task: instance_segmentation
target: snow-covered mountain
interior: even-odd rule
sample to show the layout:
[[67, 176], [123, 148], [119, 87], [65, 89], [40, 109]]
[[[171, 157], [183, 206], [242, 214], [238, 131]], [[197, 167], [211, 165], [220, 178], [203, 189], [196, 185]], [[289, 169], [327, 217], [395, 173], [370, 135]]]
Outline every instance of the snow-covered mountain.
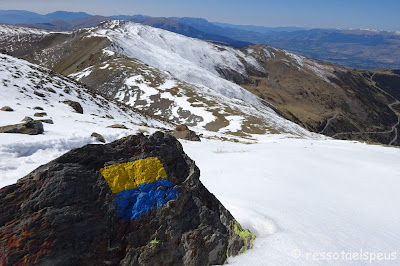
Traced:
[[203, 129], [221, 133], [231, 133], [249, 136], [253, 134], [276, 133], [285, 133], [303, 136], [312, 136], [307, 131], [277, 114], [273, 106], [236, 84], [246, 80], [250, 72], [265, 76], [265, 71], [255, 59], [238, 50], [213, 44], [166, 31], [130, 22], [118, 21], [110, 21], [91, 29], [78, 31], [72, 34], [50, 33], [55, 45], [29, 53], [29, 59], [72, 77], [122, 102], [144, 111], [158, 116], [163, 119], [177, 123], [183, 123]]
[[[0, 45], [13, 54], [73, 78], [112, 98], [145, 112], [175, 123], [184, 123], [202, 130], [250, 137], [255, 134], [276, 133], [285, 133], [301, 136], [312, 136], [304, 129], [339, 138], [363, 140], [395, 145], [399, 145], [398, 131], [400, 116], [396, 108], [399, 102], [395, 87], [400, 83], [400, 75], [392, 71], [376, 71], [356, 70], [323, 63], [264, 45], [256, 45], [240, 50], [214, 44], [163, 30], [126, 21], [115, 20], [102, 23], [96, 27], [67, 33], [47, 32], [32, 32], [28, 29], [13, 29], [25, 40], [20, 43], [11, 30], [0, 38]], [[301, 126], [290, 123], [287, 119]]]
[[261, 72], [266, 72], [253, 57], [248, 57], [240, 51], [232, 48], [219, 46], [196, 39], [190, 38], [177, 34], [163, 30], [130, 22], [120, 21], [114, 21], [106, 22], [100, 27], [92, 30], [91, 36], [100, 36], [109, 38], [112, 43], [110, 48], [114, 51], [139, 60], [160, 70], [166, 71], [170, 73], [175, 77], [185, 82], [192, 83], [205, 86], [218, 92], [225, 96], [245, 101], [254, 104], [259, 104], [259, 99], [247, 91], [236, 84], [225, 79], [223, 75], [224, 70], [231, 72], [243, 77], [243, 79], [248, 78], [247, 65]]
[[[111, 141], [124, 136], [142, 131], [151, 132], [159, 128], [171, 128], [170, 124], [162, 122], [137, 112], [131, 108], [116, 101], [108, 99], [76, 82], [47, 69], [4, 54], [0, 54], [0, 107], [9, 106], [15, 111], [10, 112], [0, 111], [0, 126], [4, 126], [18, 124], [27, 116], [37, 120], [46, 120], [44, 127], [44, 134], [32, 136], [20, 134], [6, 133], [0, 133], [0, 160], [1, 186], [8, 184], [42, 164], [44, 160], [50, 160], [73, 148], [79, 147], [85, 144], [98, 142], [90, 135], [94, 132], [102, 134], [106, 141]], [[82, 114], [77, 112], [64, 101], [71, 101], [79, 103], [83, 110]], [[108, 128], [113, 124], [122, 124], [128, 129]], [[50, 119], [53, 124], [48, 123]]]

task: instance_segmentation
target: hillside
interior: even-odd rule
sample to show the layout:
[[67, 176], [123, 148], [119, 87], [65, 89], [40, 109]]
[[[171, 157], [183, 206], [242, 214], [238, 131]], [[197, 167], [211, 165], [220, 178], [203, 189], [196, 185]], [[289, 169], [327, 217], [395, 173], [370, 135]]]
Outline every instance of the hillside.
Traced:
[[[67, 78], [47, 69], [31, 64], [25, 61], [0, 53], [0, 83], [2, 87], [0, 91], [0, 106], [10, 106], [14, 111], [8, 112], [0, 111], [0, 127], [18, 124], [27, 116], [39, 121], [43, 121], [44, 133], [39, 135], [31, 136], [22, 134], [0, 133], [0, 159], [1, 186], [9, 184], [22, 175], [28, 173], [34, 168], [42, 164], [43, 160], [49, 160], [60, 155], [70, 149], [89, 143], [99, 143], [90, 135], [94, 132], [101, 134], [107, 142], [140, 131], [153, 131], [157, 128], [172, 128], [169, 123], [162, 122], [138, 112], [127, 106], [116, 101], [111, 100], [73, 80]], [[69, 105], [68, 101], [77, 102], [82, 109], [80, 114]], [[127, 129], [108, 127], [115, 124], [123, 124]]]
[[400, 76], [398, 72], [387, 70], [378, 70], [372, 71], [351, 69], [323, 63], [284, 51], [265, 46], [260, 45], [247, 48], [247, 52], [254, 56], [263, 66], [268, 74], [267, 77], [252, 76], [242, 86], [277, 107], [286, 117], [312, 131], [339, 138], [364, 140], [388, 144], [399, 145], [400, 141], [398, 136], [399, 128], [400, 114], [396, 108], [399, 104]]
[[[250, 137], [254, 134], [277, 133], [286, 133], [304, 136], [311, 135], [307, 131], [276, 114], [271, 105], [241, 87], [235, 83], [224, 78], [226, 76], [239, 83], [247, 78], [247, 68], [255, 73], [265, 71], [251, 58], [246, 58], [241, 51], [212, 44], [155, 28], [129, 22], [112, 21], [104, 23], [96, 28], [77, 31], [69, 34], [53, 33], [48, 36], [39, 33], [35, 36], [27, 32], [26, 40], [32, 39], [32, 43], [9, 42], [9, 38], [0, 39], [6, 47], [13, 47], [15, 55], [22, 56], [33, 62], [43, 65], [65, 75], [69, 75], [116, 99], [166, 120], [182, 123], [215, 132], [228, 132], [237, 135]], [[40, 49], [30, 48], [40, 46]], [[42, 39], [38, 43], [35, 39]], [[53, 40], [47, 45], [49, 39]]]
[[[277, 49], [259, 45], [240, 50], [217, 45], [158, 29], [129, 22], [111, 21], [102, 24], [95, 28], [76, 31], [68, 34], [43, 32], [18, 34], [26, 40], [20, 43], [9, 29], [0, 40], [2, 47], [16, 55], [45, 66], [65, 75], [69, 75], [123, 102], [157, 115], [161, 118], [217, 132], [230, 132], [234, 134], [246, 135], [284, 132], [293, 134], [308, 135], [302, 129], [286, 122], [280, 115], [312, 131], [340, 138], [363, 140], [398, 145], [398, 113], [396, 109], [398, 76], [397, 72], [355, 70], [322, 63]], [[388, 83], [376, 82], [377, 77], [392, 80]], [[21, 27], [13, 31], [22, 31]]]
[[236, 48], [242, 48], [252, 44], [254, 44], [248, 41], [241, 41], [237, 40], [221, 35], [214, 33], [204, 32], [175, 18], [153, 17], [149, 17], [145, 18], [130, 18], [126, 20], [166, 30], [180, 34], [190, 37], [208, 41], [218, 44], [235, 47]]

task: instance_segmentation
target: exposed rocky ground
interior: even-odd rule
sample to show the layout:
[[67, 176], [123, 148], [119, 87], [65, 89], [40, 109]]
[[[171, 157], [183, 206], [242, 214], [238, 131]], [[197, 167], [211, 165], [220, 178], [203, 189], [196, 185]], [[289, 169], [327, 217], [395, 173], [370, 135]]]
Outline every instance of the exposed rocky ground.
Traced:
[[280, 50], [260, 45], [245, 49], [251, 54], [262, 64], [267, 73], [267, 77], [251, 76], [242, 86], [275, 106], [289, 119], [301, 125], [309, 130], [337, 138], [363, 140], [393, 145], [398, 145], [399, 141], [396, 127], [399, 125], [400, 113], [393, 108], [399, 101], [400, 85], [400, 76], [398, 72], [390, 70], [358, 70], [317, 62], [311, 59], [296, 55]]
[[244, 231], [228, 211], [199, 181], [200, 172], [196, 165], [184, 152], [180, 143], [172, 136], [158, 132], [148, 137], [142, 135], [130, 136], [106, 145], [89, 145], [70, 151], [54, 161], [40, 167], [14, 184], [0, 190], [0, 256], [2, 265], [34, 264], [41, 265], [205, 265], [223, 264], [229, 256], [234, 256], [244, 252], [251, 247], [255, 236], [248, 231]]

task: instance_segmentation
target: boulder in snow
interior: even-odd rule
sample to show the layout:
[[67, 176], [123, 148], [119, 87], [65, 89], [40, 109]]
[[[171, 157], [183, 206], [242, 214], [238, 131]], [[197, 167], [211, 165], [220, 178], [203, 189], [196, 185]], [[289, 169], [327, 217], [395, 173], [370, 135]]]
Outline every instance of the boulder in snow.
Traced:
[[101, 134], [94, 132], [91, 134], [91, 137], [93, 137], [98, 141], [104, 143], [106, 142], [104, 138]]
[[42, 122], [34, 120], [31, 120], [24, 123], [12, 125], [4, 126], [0, 127], [0, 133], [18, 133], [22, 134], [35, 135], [42, 134], [44, 131]]
[[21, 120], [24, 122], [33, 121], [34, 119], [30, 117], [27, 116], [23, 119]]
[[199, 136], [193, 131], [189, 129], [186, 125], [178, 125], [175, 130], [170, 133], [171, 135], [175, 137], [175, 138], [188, 140], [193, 141], [201, 141]]
[[47, 113], [45, 112], [41, 112], [39, 113], [35, 113], [34, 116], [37, 117], [42, 117], [47, 116]]
[[61, 102], [65, 104], [66, 104], [72, 107], [75, 111], [76, 112], [82, 114], [83, 114], [83, 109], [80, 103], [75, 101], [68, 100], [66, 101]]
[[7, 106], [5, 106], [0, 109], [2, 111], [8, 111], [9, 112], [14, 111], [11, 107]]
[[121, 124], [113, 124], [113, 125], [106, 127], [109, 128], [117, 128], [124, 129], [128, 129], [125, 125]]
[[44, 96], [46, 95], [35, 90], [34, 93], [36, 95], [42, 98], [46, 97]]

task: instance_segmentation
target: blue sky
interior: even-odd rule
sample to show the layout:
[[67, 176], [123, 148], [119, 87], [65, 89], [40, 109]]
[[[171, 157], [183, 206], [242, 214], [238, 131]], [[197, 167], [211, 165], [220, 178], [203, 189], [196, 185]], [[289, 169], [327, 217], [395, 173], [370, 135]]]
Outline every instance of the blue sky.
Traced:
[[10, 0], [0, 0], [0, 9], [17, 9], [28, 10], [43, 14], [57, 10], [76, 11], [84, 11], [91, 14], [107, 15], [126, 14], [141, 14], [153, 16], [179, 16], [202, 17], [212, 21], [240, 24], [271, 26], [329, 27], [342, 28], [370, 28], [400, 31], [400, 0], [276, 0], [272, 1], [268, 0], [112, 0]]

